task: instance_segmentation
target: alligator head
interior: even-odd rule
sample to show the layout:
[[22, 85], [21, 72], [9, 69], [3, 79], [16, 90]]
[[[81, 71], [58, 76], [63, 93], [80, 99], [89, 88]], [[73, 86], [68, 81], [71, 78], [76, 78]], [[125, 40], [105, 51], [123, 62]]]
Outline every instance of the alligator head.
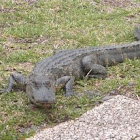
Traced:
[[31, 76], [30, 74], [28, 81], [26, 85], [26, 91], [28, 96], [32, 102], [38, 105], [45, 106], [43, 105], [47, 104], [45, 105], [53, 103], [55, 100], [55, 94], [54, 90], [55, 90], [54, 84], [55, 82], [53, 76], [50, 74], [40, 75], [42, 74], [35, 75], [37, 74], [32, 74]]

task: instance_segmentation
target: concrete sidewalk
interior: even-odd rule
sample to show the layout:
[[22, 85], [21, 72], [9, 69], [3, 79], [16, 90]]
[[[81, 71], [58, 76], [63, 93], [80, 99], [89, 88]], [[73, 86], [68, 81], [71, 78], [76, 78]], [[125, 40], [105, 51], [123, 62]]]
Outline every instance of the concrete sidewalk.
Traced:
[[47, 128], [34, 135], [33, 137], [26, 139], [29, 140], [132, 140], [132, 139], [136, 140], [140, 140], [140, 101], [128, 98], [128, 97], [117, 95], [118, 96], [114, 96], [114, 98], [104, 102], [104, 103], [96, 107], [84, 114], [79, 118], [78, 119], [63, 123], [56, 126], [52, 128]]

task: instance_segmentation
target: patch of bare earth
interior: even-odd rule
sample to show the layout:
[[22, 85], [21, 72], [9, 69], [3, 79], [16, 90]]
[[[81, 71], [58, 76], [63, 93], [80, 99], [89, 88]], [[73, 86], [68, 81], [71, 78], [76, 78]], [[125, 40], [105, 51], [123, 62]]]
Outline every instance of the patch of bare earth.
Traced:
[[23, 62], [25, 63], [19, 63], [19, 64], [12, 67], [10, 66], [12, 65], [7, 65], [6, 69], [4, 70], [9, 72], [12, 73], [10, 72], [20, 71], [18, 72], [25, 70], [23, 71], [30, 72], [31, 72], [34, 65], [32, 63], [28, 62]]
[[7, 37], [7, 39], [2, 45], [4, 49], [3, 53], [2, 54], [7, 56], [10, 53], [14, 51], [21, 50], [30, 50], [34, 48], [35, 48], [36, 45], [44, 45], [48, 43], [50, 39], [46, 38], [47, 37], [32, 38], [19, 38]]
[[13, 44], [18, 43], [23, 43], [36, 44], [45, 44], [49, 42], [50, 40], [50, 39], [43, 36], [36, 38], [18, 38], [10, 37], [11, 36], [7, 37], [7, 43], [6, 41], [5, 46], [6, 44], [10, 44], [15, 43]]
[[18, 5], [31, 4], [33, 4], [39, 1], [37, 0], [12, 0], [12, 3], [16, 3], [14, 4]]
[[140, 2], [135, 2], [132, 0], [102, 0], [102, 2], [101, 3], [105, 5], [116, 7], [121, 7], [122, 8], [132, 6], [139, 6]]
[[138, 95], [140, 95], [140, 92], [139, 92], [136, 94], [133, 93], [135, 92], [134, 89], [136, 87], [136, 83], [131, 82], [130, 84], [129, 82], [129, 84], [125, 86], [121, 86], [109, 92], [111, 93], [108, 94], [113, 95], [123, 95], [130, 98], [138, 100], [136, 99], [140, 99]]
[[17, 11], [16, 10], [15, 8], [11, 9], [13, 8], [8, 8], [0, 7], [0, 12], [3, 13], [9, 13]]
[[32, 63], [28, 62], [24, 62], [24, 63], [17, 64], [19, 65], [15, 68], [20, 69], [22, 70], [23, 68], [25, 72], [26, 71], [31, 72], [34, 66]]
[[104, 4], [105, 8], [103, 10], [108, 13], [110, 13], [114, 12], [115, 8], [120, 8], [127, 9], [127, 10], [131, 9], [135, 7], [135, 8], [139, 8], [140, 6], [140, 2], [136, 2], [132, 0], [101, 0], [100, 4], [99, 5], [103, 6]]

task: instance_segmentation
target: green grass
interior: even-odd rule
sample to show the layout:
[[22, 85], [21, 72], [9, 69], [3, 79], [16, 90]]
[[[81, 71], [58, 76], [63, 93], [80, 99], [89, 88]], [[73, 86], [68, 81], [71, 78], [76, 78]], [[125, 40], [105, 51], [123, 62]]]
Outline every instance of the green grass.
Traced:
[[[58, 51], [60, 50], [72, 48], [80, 48], [88, 46], [95, 46], [111, 44], [120, 44], [134, 41], [134, 37], [132, 32], [134, 27], [140, 25], [139, 11], [140, 12], [139, 7], [128, 6], [123, 8], [102, 4], [100, 0], [96, 0], [96, 5], [91, 4], [91, 2], [87, 0], [53, 0], [49, 1], [41, 0], [32, 4], [27, 4], [27, 2], [20, 0], [16, 3], [9, 0], [6, 1], [2, 0], [1, 4], [3, 8], [2, 12], [0, 12], [0, 81], [0, 87], [6, 87], [10, 73], [16, 71], [26, 75], [30, 72], [35, 63], [44, 58], [52, 55], [55, 47]], [[4, 94], [0, 96], [0, 140], [8, 140], [23, 139], [32, 135], [36, 129], [41, 128], [45, 125], [47, 127], [78, 117], [88, 110], [95, 106], [100, 97], [96, 96], [89, 97], [85, 92], [88, 91], [94, 91], [96, 90], [102, 93], [103, 95], [111, 91], [115, 91], [121, 94], [140, 96], [140, 60], [127, 60], [123, 63], [112, 67], [107, 68], [108, 73], [108, 77], [102, 80], [96, 79], [87, 80], [86, 78], [75, 82], [74, 88], [78, 96], [67, 98], [63, 96], [64, 92], [63, 90], [59, 90], [56, 94], [57, 98], [55, 103], [49, 108], [38, 108], [31, 104], [24, 93], [25, 92], [13, 92], [9, 94]], [[139, 0], [135, 2], [140, 2]]]

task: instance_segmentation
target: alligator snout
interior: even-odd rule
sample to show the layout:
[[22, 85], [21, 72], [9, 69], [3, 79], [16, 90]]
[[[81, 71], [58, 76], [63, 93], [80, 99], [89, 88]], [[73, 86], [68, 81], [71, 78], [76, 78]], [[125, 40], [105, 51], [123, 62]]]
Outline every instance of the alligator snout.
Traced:
[[[39, 93], [39, 94], [34, 96], [34, 99], [35, 101], [42, 104], [48, 103], [47, 104], [51, 104], [54, 103], [55, 99], [54, 93], [49, 93], [49, 94], [48, 93]], [[50, 95], [49, 95], [50, 94]]]
[[36, 102], [44, 104], [42, 103], [49, 103], [49, 104], [54, 102], [55, 100], [55, 94], [53, 88], [49, 88], [49, 89], [45, 87], [41, 87], [38, 89], [33, 88], [32, 91], [32, 97]]

